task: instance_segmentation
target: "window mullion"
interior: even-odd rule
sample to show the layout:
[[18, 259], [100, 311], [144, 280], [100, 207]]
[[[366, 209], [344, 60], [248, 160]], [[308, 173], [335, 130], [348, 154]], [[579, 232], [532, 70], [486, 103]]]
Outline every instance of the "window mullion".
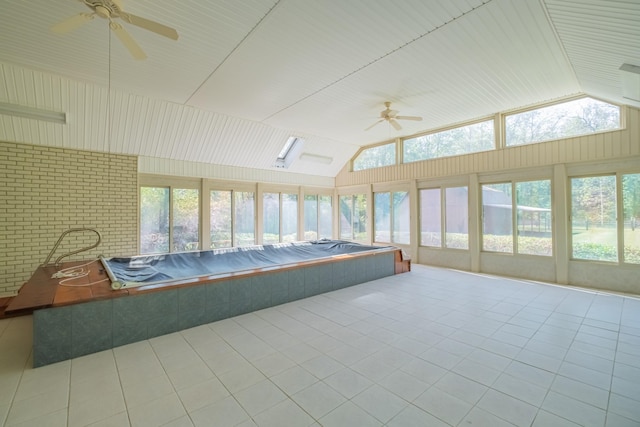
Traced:
[[512, 202], [512, 238], [513, 242], [512, 251], [513, 255], [518, 253], [518, 229], [519, 225], [518, 220], [518, 209], [516, 197], [516, 184], [512, 180], [511, 184]]
[[446, 190], [444, 187], [440, 187], [440, 214], [441, 218], [440, 219], [441, 224], [440, 226], [441, 230], [441, 235], [440, 248], [446, 248], [446, 198], [445, 194]]

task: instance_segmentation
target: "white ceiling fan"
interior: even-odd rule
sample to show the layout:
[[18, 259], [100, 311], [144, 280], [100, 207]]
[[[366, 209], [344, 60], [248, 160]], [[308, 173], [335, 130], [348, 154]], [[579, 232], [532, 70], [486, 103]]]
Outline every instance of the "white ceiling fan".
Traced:
[[397, 131], [403, 129], [397, 121], [398, 120], [404, 120], [421, 121], [423, 117], [413, 116], [401, 116], [397, 115], [398, 111], [390, 109], [391, 102], [384, 102], [386, 109], [380, 112], [380, 119], [364, 130], [366, 131], [372, 128], [376, 125], [384, 121], [388, 121]]
[[174, 40], [178, 40], [178, 34], [176, 30], [162, 24], [125, 12], [123, 9], [121, 0], [77, 0], [83, 3], [93, 11], [93, 13], [80, 13], [69, 18], [51, 27], [52, 31], [60, 34], [69, 32], [79, 27], [85, 23], [93, 19], [96, 15], [109, 21], [109, 26], [123, 44], [135, 59], [145, 59], [146, 55], [144, 52], [123, 26], [113, 20], [119, 18], [128, 23]]

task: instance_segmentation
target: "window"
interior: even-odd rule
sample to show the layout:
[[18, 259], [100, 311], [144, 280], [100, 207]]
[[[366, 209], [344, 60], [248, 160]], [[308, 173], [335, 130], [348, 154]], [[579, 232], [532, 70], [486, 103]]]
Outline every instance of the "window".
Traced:
[[268, 244], [279, 243], [280, 239], [280, 210], [279, 193], [263, 193], [263, 243]]
[[617, 242], [616, 177], [612, 175], [604, 176], [571, 178], [571, 224], [572, 246], [572, 258], [577, 259], [618, 262]]
[[319, 234], [318, 239], [326, 238], [331, 239], [333, 236], [333, 211], [332, 202], [333, 198], [329, 195], [320, 195], [318, 199], [319, 201], [319, 215], [318, 224]]
[[442, 234], [441, 223], [441, 203], [440, 188], [434, 189], [424, 189], [420, 190], [420, 219], [421, 226], [420, 230], [421, 238], [420, 244], [424, 246], [437, 247], [441, 247], [442, 243], [441, 234]]
[[174, 252], [182, 251], [199, 250], [199, 214], [200, 210], [199, 199], [199, 190], [195, 189], [181, 189], [173, 188], [173, 234], [172, 244]]
[[232, 246], [232, 191], [214, 191], [210, 191], [210, 236], [211, 248], [224, 248]]
[[297, 220], [298, 216], [297, 207], [297, 194], [275, 193], [263, 193], [263, 244], [272, 244], [282, 242], [292, 242], [297, 240]]
[[640, 264], [640, 174], [628, 174], [622, 176], [622, 190], [624, 217], [624, 231], [623, 235], [624, 241], [624, 262], [629, 263]]
[[340, 239], [359, 241], [368, 241], [366, 228], [367, 224], [366, 211], [366, 194], [356, 194], [354, 195], [344, 195], [339, 197], [340, 229]]
[[289, 194], [283, 193], [281, 196], [282, 210], [281, 208], [282, 216], [282, 242], [293, 242], [298, 240], [298, 194]]
[[[544, 256], [552, 256], [551, 180], [536, 180], [511, 183], [486, 184], [482, 186], [482, 229], [483, 251], [514, 253]], [[517, 223], [514, 231], [514, 219]], [[514, 217], [514, 208], [517, 213]], [[512, 195], [515, 190], [515, 196]]]
[[198, 189], [189, 189], [165, 187], [144, 187], [140, 188], [140, 250], [142, 254], [153, 253], [160, 253], [195, 250], [199, 249], [199, 215], [200, 207]]
[[551, 206], [551, 184], [550, 180], [541, 180], [537, 181], [517, 182], [515, 185], [517, 213], [517, 253], [526, 254], [548, 256], [552, 256], [552, 229]]
[[307, 195], [304, 196], [304, 240], [316, 240], [325, 238], [332, 239], [332, 196], [328, 195]]
[[255, 244], [255, 197], [253, 192], [234, 192], [234, 246], [246, 246]]
[[378, 193], [374, 193], [374, 242], [391, 242], [391, 193], [387, 192], [380, 192]]
[[620, 107], [590, 98], [582, 98], [575, 100], [553, 105], [524, 112], [505, 116], [505, 146], [514, 146], [576, 136], [620, 128]]
[[513, 240], [511, 183], [482, 185], [482, 232], [483, 250], [487, 251], [513, 253]]
[[211, 190], [210, 195], [210, 248], [223, 248], [235, 246], [245, 246], [255, 244], [255, 208], [254, 193], [229, 190]]
[[451, 187], [445, 189], [445, 246], [448, 248], [461, 249], [469, 249], [468, 234], [468, 187]]
[[402, 145], [403, 151], [403, 162], [406, 163], [437, 158], [478, 152], [491, 150], [495, 148], [494, 125], [493, 119], [481, 122], [467, 125], [443, 131], [420, 136], [404, 140]]
[[390, 143], [388, 144], [376, 146], [365, 149], [357, 156], [353, 162], [353, 170], [355, 171], [379, 167], [396, 164], [396, 143]]
[[141, 254], [157, 253], [164, 253], [169, 252], [169, 199], [170, 189], [162, 187], [141, 187], [140, 192], [140, 250]]
[[[421, 246], [444, 247], [456, 249], [468, 249], [468, 187], [464, 187], [456, 187], [444, 188], [444, 192], [440, 188], [420, 190], [421, 206], [420, 210], [421, 220]], [[442, 219], [444, 215], [444, 244], [443, 246]], [[441, 203], [444, 196], [444, 205]]]

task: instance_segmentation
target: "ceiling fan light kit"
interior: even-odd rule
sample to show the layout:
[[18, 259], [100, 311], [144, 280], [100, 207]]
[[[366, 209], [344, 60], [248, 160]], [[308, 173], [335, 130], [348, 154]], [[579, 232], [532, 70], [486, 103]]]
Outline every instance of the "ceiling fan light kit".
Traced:
[[120, 19], [127, 23], [144, 29], [174, 40], [178, 40], [178, 34], [176, 30], [172, 28], [156, 22], [128, 13], [124, 11], [120, 0], [79, 0], [93, 11], [93, 13], [87, 13], [83, 12], [73, 16], [51, 27], [51, 30], [56, 33], [62, 34], [70, 32], [92, 20], [97, 16], [108, 20], [110, 28], [135, 59], [141, 60], [147, 58], [145, 53], [125, 28], [113, 19]]
[[423, 117], [415, 116], [402, 116], [398, 115], [398, 111], [390, 109], [391, 102], [388, 101], [384, 103], [386, 109], [380, 112], [380, 119], [365, 129], [366, 132], [381, 122], [386, 121], [393, 127], [398, 131], [402, 129], [401, 125], [396, 120], [402, 120], [421, 121]]

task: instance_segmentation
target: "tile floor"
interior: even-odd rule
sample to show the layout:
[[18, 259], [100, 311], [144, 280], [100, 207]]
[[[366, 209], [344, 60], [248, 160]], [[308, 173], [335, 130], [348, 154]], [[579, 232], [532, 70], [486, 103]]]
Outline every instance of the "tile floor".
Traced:
[[31, 317], [0, 320], [0, 419], [4, 426], [301, 426], [383, 426], [640, 426], [640, 299], [414, 265], [412, 272], [391, 277], [37, 369], [31, 369]]

